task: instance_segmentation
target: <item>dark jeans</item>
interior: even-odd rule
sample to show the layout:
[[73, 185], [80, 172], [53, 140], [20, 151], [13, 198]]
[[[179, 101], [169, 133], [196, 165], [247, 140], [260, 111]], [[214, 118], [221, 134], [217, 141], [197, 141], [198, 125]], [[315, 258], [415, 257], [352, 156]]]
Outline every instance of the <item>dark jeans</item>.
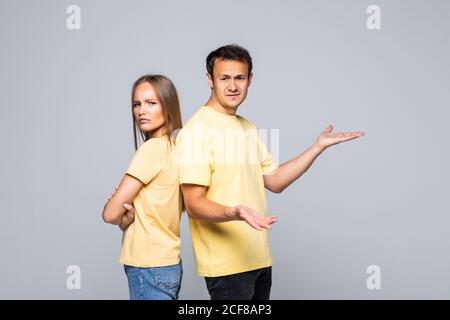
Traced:
[[253, 270], [246, 272], [223, 276], [215, 277], [205, 277], [206, 285], [212, 300], [269, 300], [272, 281], [272, 270], [270, 266], [262, 269]]

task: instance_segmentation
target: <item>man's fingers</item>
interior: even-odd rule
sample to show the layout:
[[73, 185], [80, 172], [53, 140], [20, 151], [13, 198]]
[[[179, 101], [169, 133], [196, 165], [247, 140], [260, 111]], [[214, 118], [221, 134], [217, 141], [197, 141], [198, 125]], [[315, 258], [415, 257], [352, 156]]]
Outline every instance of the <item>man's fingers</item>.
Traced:
[[332, 136], [335, 138], [337, 138], [338, 143], [354, 139], [362, 136], [366, 133], [359, 131], [356, 132], [337, 133], [336, 133]]
[[348, 133], [344, 133], [345, 136], [360, 136], [365, 134], [362, 132], [350, 132]]
[[277, 221], [277, 217], [276, 216], [273, 216], [269, 217], [264, 217], [264, 225], [265, 225], [267, 229], [271, 230], [272, 228], [272, 224], [273, 224]]
[[248, 224], [255, 229], [259, 231], [266, 229], [270, 230], [272, 228], [271, 225], [272, 224], [277, 220], [277, 216], [265, 217], [267, 216], [262, 216], [252, 209], [252, 208], [241, 206], [238, 208], [240, 213], [243, 214], [243, 217]]
[[324, 131], [325, 133], [329, 133], [333, 130], [333, 126], [331, 124], [327, 126]]
[[348, 137], [353, 136], [351, 137], [356, 136], [361, 136], [365, 135], [365, 133], [361, 131], [358, 131], [354, 132], [347, 132], [343, 133], [343, 136]]
[[263, 230], [261, 226], [260, 221], [258, 221], [258, 218], [253, 217], [249, 216], [246, 220], [246, 221], [250, 226], [259, 231], [261, 231]]
[[269, 217], [262, 217], [261, 222], [262, 226], [266, 229], [272, 230], [271, 229], [271, 224], [272, 224], [270, 219], [267, 218]]
[[264, 229], [269, 229], [270, 231], [271, 227], [270, 225], [265, 219], [261, 219], [260, 222], [261, 227], [266, 228]]
[[277, 217], [275, 216], [265, 217], [267, 216], [259, 216], [258, 218], [258, 222], [262, 228], [270, 230], [272, 229], [272, 224], [276, 222], [277, 221]]
[[261, 231], [262, 231], [261, 225], [260, 227], [258, 224], [259, 223], [253, 223], [255, 222], [251, 221], [251, 226], [255, 228], [256, 230]]
[[348, 135], [350, 136], [345, 136], [339, 140], [341, 140], [341, 142], [350, 140], [355, 139], [361, 136], [362, 135]]
[[279, 218], [276, 216], [269, 216], [264, 218], [267, 219], [267, 220], [273, 222], [271, 221], [275, 221]]

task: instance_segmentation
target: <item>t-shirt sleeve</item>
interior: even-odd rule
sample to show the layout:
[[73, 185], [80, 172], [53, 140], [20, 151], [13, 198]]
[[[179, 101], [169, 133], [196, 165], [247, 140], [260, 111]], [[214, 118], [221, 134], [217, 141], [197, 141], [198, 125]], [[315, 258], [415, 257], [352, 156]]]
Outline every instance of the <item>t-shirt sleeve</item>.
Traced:
[[265, 145], [261, 139], [258, 134], [258, 147], [259, 157], [261, 165], [263, 175], [268, 175], [274, 173], [278, 168], [278, 163], [275, 162], [271, 154], [267, 149]]
[[205, 186], [209, 186], [211, 178], [211, 164], [210, 151], [207, 143], [200, 136], [196, 136], [193, 131], [185, 127], [181, 130], [177, 136], [176, 142], [178, 166], [179, 166], [179, 172], [180, 184], [193, 184]]
[[134, 156], [126, 172], [127, 174], [132, 176], [136, 178], [146, 185], [147, 184], [156, 177], [166, 164], [167, 158], [167, 147], [168, 147], [164, 141], [159, 141], [155, 139], [150, 139], [145, 142], [139, 147]]

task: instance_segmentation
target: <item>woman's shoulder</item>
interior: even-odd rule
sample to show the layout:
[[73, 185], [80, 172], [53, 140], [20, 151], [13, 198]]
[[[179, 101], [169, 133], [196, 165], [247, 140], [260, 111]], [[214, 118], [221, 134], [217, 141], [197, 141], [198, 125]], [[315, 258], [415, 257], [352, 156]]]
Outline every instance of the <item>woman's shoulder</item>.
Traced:
[[155, 138], [151, 138], [147, 140], [138, 148], [137, 152], [161, 152], [166, 153], [170, 150], [169, 149], [171, 143], [170, 138], [166, 137], [159, 137]]

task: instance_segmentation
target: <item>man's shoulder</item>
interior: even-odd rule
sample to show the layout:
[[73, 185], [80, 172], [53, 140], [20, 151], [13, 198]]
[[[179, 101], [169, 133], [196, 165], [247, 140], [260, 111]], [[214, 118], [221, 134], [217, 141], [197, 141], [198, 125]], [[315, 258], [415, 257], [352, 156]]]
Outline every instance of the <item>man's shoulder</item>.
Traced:
[[191, 127], [194, 123], [202, 122], [207, 123], [207, 119], [208, 120], [205, 113], [203, 109], [203, 107], [199, 107], [194, 113], [187, 121], [184, 125], [182, 129]]
[[[184, 125], [181, 131], [189, 131], [194, 130], [200, 126], [203, 129], [211, 128], [218, 129], [216, 126], [217, 122], [217, 117], [211, 117], [211, 113], [203, 106], [198, 109], [195, 112], [187, 121]], [[256, 127], [251, 121], [244, 117], [240, 115], [236, 114], [236, 118], [244, 127], [248, 128], [255, 129]]]
[[196, 110], [194, 114], [184, 123], [182, 127], [177, 134], [176, 137], [177, 144], [181, 143], [184, 139], [184, 137], [189, 136], [190, 136], [196, 132], [198, 132], [199, 128], [202, 130], [207, 126], [208, 122], [206, 117], [205, 117], [201, 107], [200, 108]]
[[251, 121], [244, 117], [240, 115], [236, 115], [237, 119], [246, 126], [248, 127], [255, 128], [257, 127], [251, 122]]

